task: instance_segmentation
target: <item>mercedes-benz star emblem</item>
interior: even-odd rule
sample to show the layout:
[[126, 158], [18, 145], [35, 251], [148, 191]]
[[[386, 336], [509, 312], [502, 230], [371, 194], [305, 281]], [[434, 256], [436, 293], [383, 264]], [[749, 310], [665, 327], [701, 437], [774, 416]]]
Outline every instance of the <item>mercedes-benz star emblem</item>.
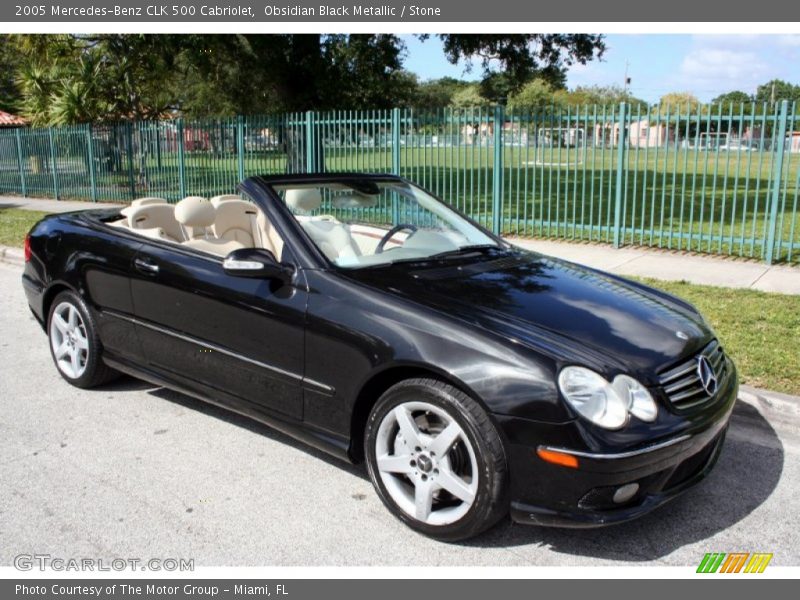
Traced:
[[712, 396], [716, 393], [718, 385], [717, 377], [713, 370], [707, 357], [701, 354], [698, 359], [697, 371], [701, 384], [708, 395]]

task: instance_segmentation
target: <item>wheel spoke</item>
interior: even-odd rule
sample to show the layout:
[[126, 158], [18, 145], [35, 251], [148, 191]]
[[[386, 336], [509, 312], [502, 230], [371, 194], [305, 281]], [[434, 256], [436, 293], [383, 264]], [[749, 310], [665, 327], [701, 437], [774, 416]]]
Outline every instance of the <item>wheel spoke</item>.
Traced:
[[418, 482], [415, 488], [415, 515], [418, 520], [427, 521], [431, 513], [433, 498], [433, 486], [429, 481], [424, 482]]
[[87, 338], [83, 334], [79, 327], [77, 330], [76, 328], [75, 344], [77, 348], [84, 350], [88, 350], [89, 345]]
[[54, 323], [56, 327], [61, 334], [65, 334], [68, 330], [69, 326], [62, 316], [58, 314], [54, 314], [53, 317]]
[[475, 494], [467, 483], [457, 475], [452, 472], [449, 468], [441, 468], [437, 480], [437, 484], [443, 489], [447, 491], [463, 502], [471, 504], [474, 500]]
[[410, 413], [405, 406], [400, 405], [394, 409], [394, 414], [400, 429], [406, 442], [410, 446], [420, 445], [420, 441], [419, 430]]
[[59, 360], [64, 357], [68, 350], [69, 345], [65, 338], [54, 352], [56, 359]]
[[68, 324], [71, 329], [77, 328], [78, 320], [78, 315], [77, 311], [74, 307], [70, 306], [68, 314]]
[[378, 469], [383, 472], [396, 473], [409, 473], [413, 471], [413, 467], [409, 464], [412, 460], [410, 455], [385, 455], [377, 458]]
[[78, 377], [80, 370], [80, 352], [77, 348], [73, 348], [70, 352], [71, 365], [74, 377]]
[[429, 447], [430, 451], [439, 457], [444, 457], [449, 451], [453, 445], [462, 433], [461, 427], [453, 420], [442, 432], [438, 434]]

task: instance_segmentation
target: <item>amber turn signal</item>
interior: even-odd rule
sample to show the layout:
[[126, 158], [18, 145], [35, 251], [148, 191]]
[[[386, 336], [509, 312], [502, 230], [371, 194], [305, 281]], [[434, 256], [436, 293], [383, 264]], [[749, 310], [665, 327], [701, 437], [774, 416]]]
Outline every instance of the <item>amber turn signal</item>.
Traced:
[[570, 468], [578, 468], [578, 458], [572, 455], [560, 452], [546, 449], [540, 447], [537, 450], [537, 455], [543, 460], [550, 463]]

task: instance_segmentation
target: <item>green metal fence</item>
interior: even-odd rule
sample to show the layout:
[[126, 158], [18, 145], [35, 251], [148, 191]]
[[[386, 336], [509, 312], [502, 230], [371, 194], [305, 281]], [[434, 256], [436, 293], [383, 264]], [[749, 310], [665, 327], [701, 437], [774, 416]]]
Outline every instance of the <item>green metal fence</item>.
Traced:
[[501, 107], [421, 111], [409, 109], [315, 112], [205, 120], [182, 120], [87, 125], [44, 129], [0, 129], [0, 193], [119, 202], [143, 196], [161, 196], [174, 201], [190, 194], [211, 195], [233, 192], [238, 182], [249, 175], [304, 171], [354, 171], [398, 173], [426, 187], [491, 229], [505, 234], [607, 242], [757, 258], [769, 262], [799, 262], [800, 117], [797, 106], [784, 102], [775, 105], [633, 108], [627, 105], [545, 108], [535, 111], [506, 111]]

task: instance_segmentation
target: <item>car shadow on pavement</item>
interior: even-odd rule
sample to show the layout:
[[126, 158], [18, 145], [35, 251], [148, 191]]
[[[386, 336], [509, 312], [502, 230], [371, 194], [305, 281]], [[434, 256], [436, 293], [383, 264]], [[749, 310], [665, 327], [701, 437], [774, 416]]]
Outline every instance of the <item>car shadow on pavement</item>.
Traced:
[[558, 553], [619, 561], [639, 562], [657, 560], [686, 545], [701, 541], [734, 526], [767, 500], [778, 485], [784, 465], [784, 450], [778, 435], [766, 419], [752, 406], [739, 401], [734, 411], [729, 432], [718, 463], [713, 471], [695, 487], [644, 517], [630, 522], [597, 529], [558, 529], [507, 523], [502, 523], [485, 534], [464, 544], [481, 547], [510, 547], [528, 545], [545, 546]]
[[368, 480], [366, 473], [360, 465], [352, 465], [291, 437], [274, 428], [232, 411], [167, 388], [159, 387], [143, 381], [129, 377], [123, 377], [108, 385], [103, 388], [117, 391], [134, 390], [147, 390], [148, 394], [223, 421], [299, 450], [311, 456], [359, 477]]

